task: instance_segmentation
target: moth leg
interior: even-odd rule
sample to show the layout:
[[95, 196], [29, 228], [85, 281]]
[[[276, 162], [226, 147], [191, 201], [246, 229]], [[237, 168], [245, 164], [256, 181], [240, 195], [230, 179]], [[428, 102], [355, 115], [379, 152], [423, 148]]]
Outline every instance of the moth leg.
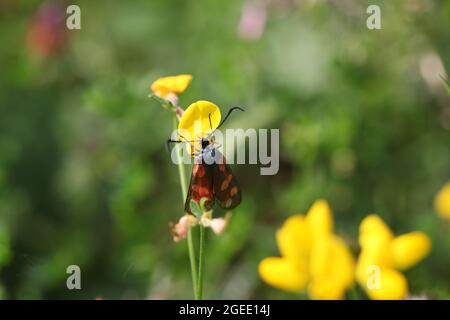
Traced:
[[182, 141], [175, 140], [169, 139], [167, 139], [165, 145], [167, 152], [171, 153], [170, 152], [170, 147], [171, 143], [181, 143]]
[[198, 142], [194, 140], [195, 141], [191, 141], [187, 140], [184, 136], [180, 135], [180, 139], [181, 138], [185, 141], [181, 141], [179, 142], [184, 142], [189, 143], [189, 146], [190, 144], [192, 150], [195, 152], [195, 151], [200, 152], [200, 149], [196, 148], [192, 143], [193, 142]]

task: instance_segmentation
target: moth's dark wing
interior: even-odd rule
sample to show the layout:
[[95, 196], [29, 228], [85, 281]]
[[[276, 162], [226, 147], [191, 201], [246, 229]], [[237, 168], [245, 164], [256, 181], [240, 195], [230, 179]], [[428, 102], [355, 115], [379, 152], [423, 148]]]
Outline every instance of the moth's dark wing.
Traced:
[[213, 168], [213, 175], [214, 195], [215, 199], [221, 208], [226, 209], [233, 209], [241, 203], [241, 190], [237, 181], [230, 168], [226, 163], [223, 155], [219, 154], [219, 157], [222, 157], [222, 163], [215, 164]]
[[209, 200], [205, 202], [205, 206], [207, 210], [211, 209], [214, 203], [213, 180], [212, 167], [204, 164], [198, 163], [194, 163], [190, 181], [189, 188], [185, 203], [185, 212], [193, 214], [190, 205], [191, 199], [200, 204], [200, 200], [203, 198], [207, 198]]

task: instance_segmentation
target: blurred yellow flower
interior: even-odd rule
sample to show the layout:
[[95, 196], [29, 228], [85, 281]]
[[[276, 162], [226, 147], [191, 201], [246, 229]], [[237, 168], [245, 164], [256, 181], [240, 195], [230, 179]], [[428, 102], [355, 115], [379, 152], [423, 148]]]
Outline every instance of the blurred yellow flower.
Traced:
[[434, 205], [435, 209], [439, 215], [443, 218], [448, 219], [450, 219], [450, 182], [448, 182], [439, 192], [436, 196], [434, 201]]
[[276, 238], [281, 257], [269, 257], [262, 260], [259, 265], [259, 273], [262, 279], [271, 286], [284, 290], [297, 292], [307, 289], [311, 299], [343, 299], [346, 290], [354, 284], [354, 260], [350, 251], [344, 241], [333, 233], [333, 218], [331, 209], [325, 200], [317, 200], [306, 215], [294, 215], [287, 219], [276, 234]]
[[164, 99], [168, 99], [172, 95], [176, 95], [184, 92], [189, 85], [192, 79], [192, 75], [186, 74], [181, 75], [164, 77], [158, 79], [152, 83], [150, 88], [153, 93], [159, 97]]
[[219, 107], [212, 102], [200, 100], [191, 104], [184, 112], [180, 120], [178, 127], [179, 134], [186, 140], [198, 140], [206, 137], [213, 130], [219, 126], [221, 119], [221, 115]]
[[404, 270], [409, 268], [416, 264], [428, 254], [431, 248], [431, 240], [422, 232], [412, 232], [396, 237], [392, 233], [388, 227], [379, 216], [373, 214], [368, 216], [361, 222], [359, 240], [361, 251], [356, 268], [356, 278], [371, 299], [403, 299], [407, 296], [408, 290], [407, 280], [402, 273], [396, 270]]

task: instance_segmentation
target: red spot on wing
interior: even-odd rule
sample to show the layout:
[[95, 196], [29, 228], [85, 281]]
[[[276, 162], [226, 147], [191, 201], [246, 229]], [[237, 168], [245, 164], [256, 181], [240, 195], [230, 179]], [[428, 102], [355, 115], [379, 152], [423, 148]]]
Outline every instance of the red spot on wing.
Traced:
[[225, 209], [232, 209], [239, 205], [241, 201], [241, 194], [238, 183], [234, 177], [230, 168], [227, 164], [226, 166], [225, 158], [222, 156], [223, 162], [217, 165], [213, 171], [214, 194], [214, 198], [216, 202], [221, 207]]
[[203, 165], [195, 164], [194, 164], [193, 168], [193, 172], [194, 176], [203, 177], [205, 174], [205, 169]]
[[203, 198], [209, 199], [205, 203], [206, 208], [211, 208], [214, 202], [214, 197], [213, 184], [212, 177], [210, 169], [203, 164], [196, 163], [193, 167], [189, 190], [187, 198], [185, 204], [185, 211], [192, 213], [190, 207], [190, 201], [193, 200], [199, 204], [201, 200]]

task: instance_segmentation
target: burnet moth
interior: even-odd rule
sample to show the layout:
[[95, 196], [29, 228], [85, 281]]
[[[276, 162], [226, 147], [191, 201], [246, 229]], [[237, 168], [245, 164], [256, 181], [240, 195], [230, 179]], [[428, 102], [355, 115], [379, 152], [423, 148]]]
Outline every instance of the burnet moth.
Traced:
[[230, 109], [225, 117], [216, 128], [212, 128], [211, 115], [209, 115], [210, 128], [212, 131], [204, 138], [196, 140], [188, 140], [179, 134], [179, 140], [168, 140], [167, 143], [189, 143], [191, 147], [191, 151], [194, 161], [189, 187], [185, 203], [185, 212], [193, 214], [190, 206], [191, 200], [196, 201], [199, 205], [202, 198], [206, 199], [203, 204], [206, 210], [211, 210], [216, 202], [221, 208], [229, 210], [237, 207], [241, 202], [242, 197], [239, 185], [228, 164], [226, 164], [225, 158], [222, 153], [218, 150], [218, 145], [214, 139], [214, 132], [222, 126], [233, 111], [237, 110], [244, 111], [241, 107], [234, 107]]

